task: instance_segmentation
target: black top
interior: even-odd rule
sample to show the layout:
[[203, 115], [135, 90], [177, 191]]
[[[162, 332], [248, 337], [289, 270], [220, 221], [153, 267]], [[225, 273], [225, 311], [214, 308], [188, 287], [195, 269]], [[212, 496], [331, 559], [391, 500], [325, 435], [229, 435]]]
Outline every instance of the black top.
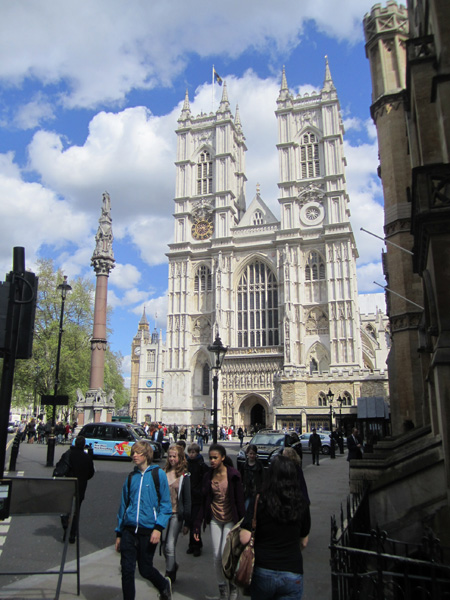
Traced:
[[[286, 523], [280, 523], [259, 502], [256, 517], [257, 523], [255, 537], [255, 566], [268, 569], [303, 574], [303, 566], [302, 553], [300, 547], [300, 538], [306, 537], [309, 533], [311, 524], [309, 507], [305, 504], [300, 520]], [[251, 525], [255, 503], [251, 502], [248, 508], [241, 527], [251, 532]]]

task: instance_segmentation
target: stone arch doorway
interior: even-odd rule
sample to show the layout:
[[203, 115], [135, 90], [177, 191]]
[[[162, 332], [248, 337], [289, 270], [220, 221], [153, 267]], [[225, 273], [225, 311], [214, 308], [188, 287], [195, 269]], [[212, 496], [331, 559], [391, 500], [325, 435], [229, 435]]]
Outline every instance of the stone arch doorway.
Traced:
[[266, 412], [264, 408], [261, 404], [257, 403], [251, 408], [250, 415], [250, 427], [254, 430], [258, 430], [266, 427]]

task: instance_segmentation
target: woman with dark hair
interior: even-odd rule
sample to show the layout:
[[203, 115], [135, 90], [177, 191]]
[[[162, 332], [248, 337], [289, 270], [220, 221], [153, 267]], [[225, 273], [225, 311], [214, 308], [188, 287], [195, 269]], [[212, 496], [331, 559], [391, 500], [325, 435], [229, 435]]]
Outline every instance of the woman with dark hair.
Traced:
[[222, 564], [222, 555], [228, 533], [237, 522], [243, 517], [245, 512], [243, 491], [240, 474], [232, 465], [231, 459], [227, 455], [224, 446], [217, 444], [212, 444], [209, 449], [210, 471], [204, 475], [202, 487], [203, 504], [198, 513], [194, 525], [194, 539], [199, 541], [199, 534], [202, 523], [204, 528], [210, 523], [211, 536], [213, 551], [213, 557], [219, 591], [219, 600], [238, 600], [238, 588], [230, 583], [230, 588], [223, 575]]
[[[303, 573], [302, 550], [306, 547], [311, 524], [309, 507], [301, 490], [295, 466], [292, 460], [283, 456], [278, 456], [272, 461], [264, 482], [257, 506], [255, 540], [255, 565], [250, 590], [251, 600], [301, 600], [303, 592]], [[251, 501], [241, 527], [240, 542], [245, 545], [250, 541], [254, 502]]]

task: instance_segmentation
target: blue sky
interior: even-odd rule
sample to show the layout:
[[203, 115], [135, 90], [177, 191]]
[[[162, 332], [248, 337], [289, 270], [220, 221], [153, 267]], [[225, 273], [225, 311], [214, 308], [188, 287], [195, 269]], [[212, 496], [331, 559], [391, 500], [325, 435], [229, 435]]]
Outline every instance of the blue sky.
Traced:
[[[130, 346], [145, 304], [151, 325], [165, 330], [168, 244], [172, 239], [176, 136], [174, 132], [187, 88], [193, 114], [212, 111], [211, 65], [226, 82], [232, 111], [238, 104], [247, 146], [247, 206], [252, 200], [259, 182], [263, 201], [279, 216], [277, 197], [278, 165], [275, 111], [283, 64], [291, 91], [298, 94], [322, 88], [327, 54], [333, 80], [339, 96], [346, 133], [347, 183], [353, 227], [360, 256], [358, 263], [358, 289], [361, 294], [381, 291], [372, 281], [384, 283], [380, 261], [383, 243], [359, 230], [362, 226], [382, 237], [383, 218], [381, 184], [376, 174], [378, 157], [375, 129], [370, 119], [371, 89], [369, 63], [365, 56], [362, 19], [375, 3], [371, 0], [256, 0], [212, 2], [173, 0], [60, 0], [23, 0], [0, 4], [0, 276], [12, 268], [12, 247], [25, 246], [27, 267], [33, 268], [38, 257], [51, 257], [70, 279], [80, 275], [95, 278], [90, 263], [101, 207], [102, 192], [108, 191], [111, 198], [116, 265], [109, 280], [109, 302], [113, 308], [111, 348], [124, 354], [123, 375], [129, 376]], [[215, 106], [217, 110], [222, 89], [215, 85]]]

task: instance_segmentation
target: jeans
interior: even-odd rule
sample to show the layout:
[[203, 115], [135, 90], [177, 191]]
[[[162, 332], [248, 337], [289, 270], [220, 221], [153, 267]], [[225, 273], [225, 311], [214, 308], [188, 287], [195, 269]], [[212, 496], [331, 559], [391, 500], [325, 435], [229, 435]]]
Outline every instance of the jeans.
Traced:
[[252, 582], [250, 588], [251, 600], [301, 600], [303, 593], [303, 575], [285, 571], [278, 571], [257, 567], [254, 568]]
[[233, 521], [225, 523], [217, 521], [216, 519], [212, 518], [210, 525], [213, 550], [213, 556], [214, 566], [216, 573], [216, 580], [219, 585], [226, 583], [222, 567], [222, 555], [226, 541], [227, 535], [234, 525]]
[[317, 465], [319, 465], [319, 460], [320, 452], [318, 451], [312, 451], [312, 464], [315, 464], [317, 461]]
[[171, 572], [175, 570], [176, 558], [175, 552], [177, 540], [179, 533], [181, 529], [182, 523], [178, 518], [178, 514], [172, 514], [166, 531], [164, 547], [164, 555], [166, 559], [166, 571]]
[[197, 442], [200, 448], [200, 451], [204, 450], [203, 449], [203, 436], [198, 436], [197, 438]]
[[124, 600], [135, 600], [135, 570], [137, 561], [140, 575], [148, 580], [157, 588], [159, 592], [163, 592], [167, 588], [168, 582], [153, 565], [153, 558], [157, 545], [150, 543], [150, 534], [136, 534], [126, 529], [122, 533], [120, 550], [121, 554], [122, 588]]

